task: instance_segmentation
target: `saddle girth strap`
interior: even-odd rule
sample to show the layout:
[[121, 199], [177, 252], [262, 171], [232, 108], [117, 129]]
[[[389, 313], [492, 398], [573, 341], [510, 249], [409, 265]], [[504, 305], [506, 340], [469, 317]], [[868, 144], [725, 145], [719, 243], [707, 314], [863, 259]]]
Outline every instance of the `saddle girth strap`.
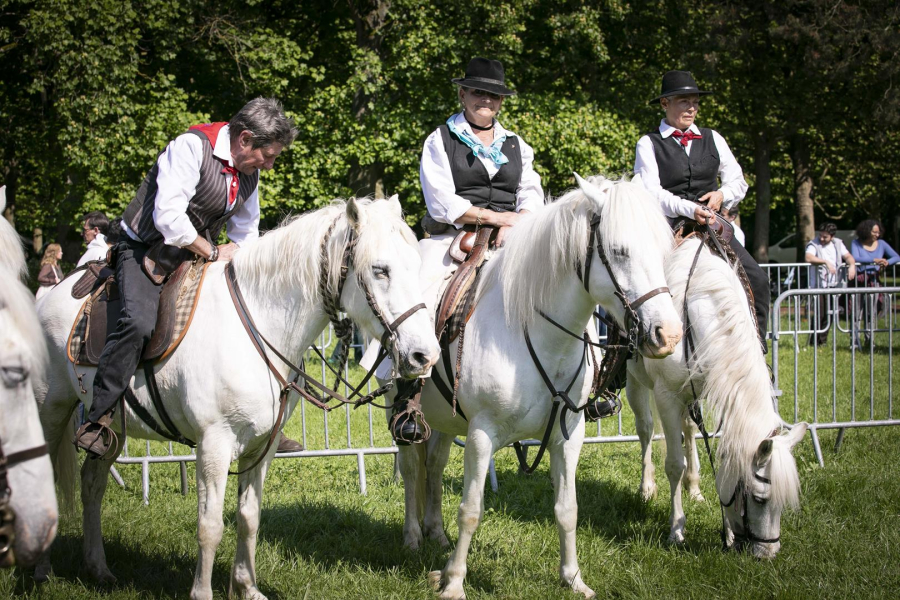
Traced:
[[[195, 444], [183, 438], [179, 439], [174, 436], [159, 424], [149, 411], [142, 406], [130, 386], [125, 389], [123, 396], [124, 402], [128, 405], [137, 417], [148, 427], [162, 437], [170, 441], [182, 443], [191, 447], [195, 447]], [[125, 430], [123, 425], [123, 431]]]
[[[155, 409], [166, 429], [168, 429], [169, 435], [163, 434], [157, 430], [163, 437], [191, 447], [195, 447], [196, 443], [183, 436], [169, 416], [161, 398], [156, 380], [152, 361], [144, 361], [143, 368], [148, 391]], [[133, 405], [130, 401], [128, 405]]]

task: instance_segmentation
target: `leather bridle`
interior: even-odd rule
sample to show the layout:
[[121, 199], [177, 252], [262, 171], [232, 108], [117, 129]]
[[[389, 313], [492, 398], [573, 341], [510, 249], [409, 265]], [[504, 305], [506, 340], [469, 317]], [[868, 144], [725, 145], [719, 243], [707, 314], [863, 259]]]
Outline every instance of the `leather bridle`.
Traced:
[[[234, 474], [240, 474], [257, 466], [268, 452], [280, 430], [290, 392], [295, 391], [303, 398], [319, 408], [327, 412], [336, 407], [328, 404], [333, 399], [341, 405], [349, 404], [358, 407], [371, 402], [393, 388], [393, 374], [390, 382], [364, 397], [361, 392], [380, 364], [394, 348], [397, 330], [402, 323], [419, 310], [427, 308], [424, 303], [419, 303], [389, 322], [362, 278], [361, 274], [357, 272], [357, 283], [364, 292], [367, 302], [384, 329], [381, 341], [382, 346], [375, 363], [360, 383], [355, 387], [340, 376], [344, 364], [335, 373], [337, 377], [333, 390], [305, 372], [303, 366], [296, 366], [272, 345], [262, 334], [254, 323], [239, 287], [233, 263], [226, 265], [226, 282], [237, 312], [258, 353], [281, 386], [279, 411], [271, 434], [264, 449], [252, 465]], [[330, 322], [340, 331], [349, 333], [349, 321], [339, 319], [337, 314], [341, 307], [341, 297], [353, 260], [357, 238], [352, 230], [344, 247], [337, 290], [334, 296], [327, 296], [327, 285], [322, 285], [328, 278], [328, 262], [327, 249], [333, 230], [341, 217], [337, 217], [330, 225], [321, 244], [320, 275], [320, 284]], [[296, 374], [291, 382], [283, 377], [269, 358], [267, 348]], [[340, 381], [353, 391], [346, 397], [338, 393], [337, 389]], [[325, 365], [325, 357], [313, 346]], [[304, 380], [303, 385], [298, 385], [299, 378]], [[360, 400], [352, 401], [355, 396], [360, 396]]]
[[[49, 451], [46, 443], [41, 445], [9, 454], [4, 454], [2, 441], [0, 441], [0, 567], [9, 567], [15, 565], [15, 557], [13, 547], [15, 540], [15, 522], [16, 516], [10, 501], [12, 491], [10, 487], [8, 477], [9, 469], [18, 464], [47, 455]], [[0, 377], [4, 386], [9, 389], [24, 385], [30, 375], [25, 367], [0, 367]]]
[[[735, 505], [735, 510], [739, 509], [735, 503], [737, 498], [741, 497], [740, 512], [742, 519], [742, 532], [737, 532], [732, 528], [733, 537], [736, 542], [745, 543], [762, 543], [771, 544], [780, 542], [780, 535], [774, 538], [763, 538], [755, 535], [750, 526], [749, 517], [747, 508], [750, 501], [760, 505], [764, 505], [769, 501], [766, 499], [759, 498], [749, 493], [743, 479], [739, 479], [735, 487], [733, 494], [728, 502], [719, 501], [723, 509]], [[754, 472], [754, 478], [764, 484], [771, 485], [771, 480]]]
[[[614, 320], [602, 319], [610, 326], [609, 341], [602, 362], [599, 366], [594, 356], [594, 378], [591, 391], [591, 398], [603, 397], [607, 399], [613, 398], [620, 409], [621, 404], [609, 387], [625, 364], [626, 359], [636, 352], [641, 342], [641, 321], [637, 311], [646, 302], [657, 295], [670, 292], [668, 287], [656, 288], [631, 301], [617, 279], [606, 254], [599, 236], [600, 215], [595, 215], [590, 222], [589, 240], [583, 274], [580, 263], [576, 263], [576, 273], [590, 296], [590, 272], [595, 249], [606, 269], [615, 289], [615, 294], [625, 309], [625, 323], [627, 330], [627, 344], [617, 344], [622, 332]], [[565, 423], [566, 412], [582, 412], [592, 404], [591, 400], [579, 407], [568, 395], [590, 355], [594, 355], [593, 348], [598, 345], [590, 340], [586, 330], [582, 337], [570, 331], [541, 311], [540, 316], [557, 328], [583, 343], [582, 357], [574, 376], [564, 390], [557, 389], [542, 364], [532, 344], [527, 326], [524, 330], [525, 342], [530, 355], [552, 397], [552, 410], [537, 454], [531, 466], [526, 463], [524, 449], [518, 441], [514, 445], [521, 471], [531, 474], [537, 468], [549, 441], [551, 431], [562, 401], [562, 411], [559, 418], [561, 431], [565, 439], [570, 439]]]

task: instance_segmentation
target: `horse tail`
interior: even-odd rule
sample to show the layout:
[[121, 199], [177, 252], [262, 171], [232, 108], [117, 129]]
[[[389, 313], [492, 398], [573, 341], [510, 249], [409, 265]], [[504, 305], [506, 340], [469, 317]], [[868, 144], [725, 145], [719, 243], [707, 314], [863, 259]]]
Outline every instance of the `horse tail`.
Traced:
[[[57, 480], [61, 512], [68, 516], [74, 515], [76, 507], [75, 501], [77, 462], [77, 452], [74, 445], [63, 433], [63, 438], [56, 443], [57, 450], [52, 458]], [[75, 431], [75, 413], [73, 412], [64, 431]]]

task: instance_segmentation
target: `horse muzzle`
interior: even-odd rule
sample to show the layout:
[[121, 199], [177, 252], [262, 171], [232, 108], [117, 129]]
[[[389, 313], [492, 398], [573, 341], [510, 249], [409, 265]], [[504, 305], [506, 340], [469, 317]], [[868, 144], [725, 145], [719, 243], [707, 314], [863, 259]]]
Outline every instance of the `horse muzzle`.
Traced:
[[641, 354], [647, 358], [658, 359], [664, 358], [672, 354], [681, 340], [683, 335], [683, 329], [681, 323], [673, 323], [669, 321], [663, 321], [662, 323], [654, 327], [650, 333], [644, 335], [644, 340], [640, 347]]
[[431, 368], [437, 363], [440, 355], [440, 350], [438, 346], [434, 350], [426, 349], [416, 349], [406, 352], [400, 354], [397, 371], [401, 378], [408, 379], [413, 379], [429, 373]]

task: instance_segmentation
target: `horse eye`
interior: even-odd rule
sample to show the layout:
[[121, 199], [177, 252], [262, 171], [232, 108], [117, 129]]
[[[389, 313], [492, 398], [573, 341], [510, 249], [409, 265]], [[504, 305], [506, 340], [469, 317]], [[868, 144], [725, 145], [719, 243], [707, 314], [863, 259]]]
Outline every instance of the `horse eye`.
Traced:
[[629, 250], [623, 247], [612, 247], [611, 252], [614, 256], [618, 258], [626, 259], [630, 256]]
[[373, 266], [372, 270], [375, 277], [379, 279], [389, 279], [389, 270], [387, 267], [377, 266]]
[[756, 495], [752, 495], [751, 497], [755, 503], [762, 505], [764, 505], [767, 503], [768, 499]]
[[0, 378], [6, 388], [14, 388], [24, 384], [28, 378], [29, 374], [27, 369], [21, 366], [2, 366], [0, 369]]

